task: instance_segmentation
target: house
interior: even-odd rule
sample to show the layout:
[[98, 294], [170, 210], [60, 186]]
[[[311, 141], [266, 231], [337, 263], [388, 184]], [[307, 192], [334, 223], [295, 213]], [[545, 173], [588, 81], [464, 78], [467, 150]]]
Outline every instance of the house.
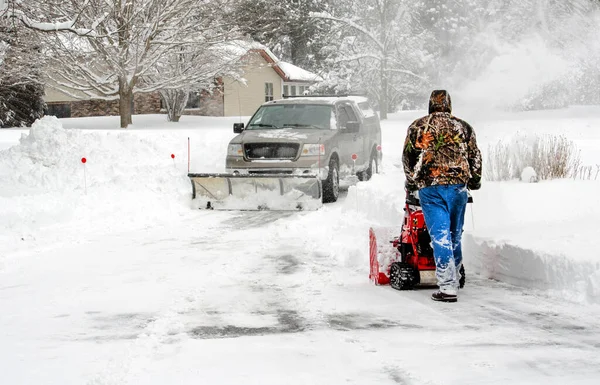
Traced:
[[283, 95], [290, 96], [302, 95], [307, 92], [310, 86], [322, 80], [319, 76], [289, 63], [281, 61], [267, 48], [258, 44], [253, 44], [243, 53], [242, 78], [238, 79], [230, 77], [224, 77], [222, 86], [223, 102], [223, 116], [245, 116], [252, 115], [260, 105], [266, 101], [281, 99]]
[[[212, 91], [191, 92], [184, 114], [210, 116], [249, 116], [264, 102], [281, 98], [285, 95], [293, 96], [305, 94], [311, 85], [322, 80], [319, 76], [289, 63], [281, 61], [267, 48], [257, 43], [237, 42], [228, 47], [240, 59], [240, 77], [224, 76], [215, 79], [216, 86]], [[46, 87], [45, 100], [47, 104], [47, 114], [59, 117], [74, 117], [119, 115], [118, 100], [107, 101], [86, 98], [85, 96], [74, 97], [62, 91], [57, 87]], [[134, 114], [152, 114], [165, 113], [158, 93], [134, 94], [133, 110]]]

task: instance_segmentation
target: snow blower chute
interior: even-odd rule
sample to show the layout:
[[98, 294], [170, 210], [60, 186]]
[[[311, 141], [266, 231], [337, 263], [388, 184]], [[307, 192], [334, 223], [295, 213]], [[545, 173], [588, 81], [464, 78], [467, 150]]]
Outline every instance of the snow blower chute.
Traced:
[[187, 175], [192, 181], [193, 198], [201, 209], [230, 210], [316, 210], [322, 206], [322, 189], [321, 180], [315, 175], [263, 174], [191, 173]]

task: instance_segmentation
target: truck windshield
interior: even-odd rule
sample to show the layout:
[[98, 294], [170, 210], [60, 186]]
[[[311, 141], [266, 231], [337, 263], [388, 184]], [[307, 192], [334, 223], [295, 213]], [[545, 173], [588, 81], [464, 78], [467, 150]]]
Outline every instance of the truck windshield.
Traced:
[[294, 104], [281, 104], [273, 105], [261, 106], [249, 122], [247, 129], [251, 130], [256, 129], [272, 129], [293, 128], [304, 129], [309, 128], [327, 130], [331, 128], [332, 124], [332, 106], [326, 105]]

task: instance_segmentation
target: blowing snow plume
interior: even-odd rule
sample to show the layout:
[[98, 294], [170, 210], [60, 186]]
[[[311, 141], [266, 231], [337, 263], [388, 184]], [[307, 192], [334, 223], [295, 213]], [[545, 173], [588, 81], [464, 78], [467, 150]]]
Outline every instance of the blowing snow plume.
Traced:
[[528, 1], [511, 1], [502, 3], [491, 0], [480, 5], [473, 4], [473, 16], [465, 28], [457, 26], [453, 36], [464, 34], [467, 42], [463, 43], [461, 39], [456, 39], [456, 49], [442, 56], [442, 61], [446, 63], [439, 75], [438, 84], [451, 85], [459, 105], [467, 105], [471, 108], [484, 111], [496, 109], [523, 110], [558, 108], [576, 104], [600, 104], [600, 97], [596, 91], [600, 86], [597, 69], [600, 65], [600, 3], [584, 0], [562, 2]]

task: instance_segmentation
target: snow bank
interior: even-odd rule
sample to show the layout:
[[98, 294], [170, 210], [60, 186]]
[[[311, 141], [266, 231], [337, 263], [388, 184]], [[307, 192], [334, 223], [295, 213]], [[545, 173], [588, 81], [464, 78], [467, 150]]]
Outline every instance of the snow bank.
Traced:
[[471, 258], [467, 258], [465, 265], [468, 270], [476, 272], [484, 277], [539, 291], [545, 291], [556, 297], [578, 302], [584, 302], [600, 304], [600, 262], [591, 259], [579, 260], [576, 254], [553, 254], [538, 250], [530, 249], [506, 242], [499, 242], [476, 237], [471, 234], [467, 234], [464, 238], [464, 249]]
[[[546, 292], [577, 302], [600, 303], [600, 260], [598, 256], [598, 219], [600, 215], [600, 182], [564, 180], [531, 184], [515, 183], [487, 183], [483, 189], [474, 193], [474, 204], [468, 208], [465, 223], [464, 245], [465, 265], [469, 273], [523, 287]], [[350, 188], [344, 204], [344, 211], [357, 211], [358, 220], [377, 226], [400, 226], [403, 212], [404, 191], [400, 182], [394, 192], [389, 190], [389, 179], [382, 175], [376, 175], [372, 182], [359, 184]], [[388, 190], [382, 189], [381, 183], [387, 184]], [[367, 260], [362, 260], [366, 274]]]
[[600, 260], [598, 252], [600, 207], [600, 181], [572, 180], [555, 180], [530, 184], [517, 182], [487, 183], [483, 190], [475, 192], [475, 226], [466, 237], [465, 251], [473, 258], [467, 259], [466, 265], [485, 277], [533, 289], [550, 291], [573, 300], [600, 303]]
[[[22, 135], [18, 145], [0, 153], [0, 175], [2, 179], [2, 196], [35, 195], [51, 192], [83, 191], [87, 182], [90, 192], [102, 186], [110, 185], [121, 191], [139, 191], [142, 184], [147, 189], [163, 190], [165, 187], [161, 180], [155, 178], [158, 170], [174, 169], [172, 160], [168, 151], [158, 138], [147, 139], [142, 136], [125, 132], [86, 132], [79, 130], [66, 130], [56, 117], [46, 117], [33, 124], [28, 135]], [[81, 160], [85, 157], [88, 162], [84, 165]]]
[[[173, 139], [167, 136], [147, 138], [139, 132], [94, 132], [72, 129], [64, 129], [60, 121], [54, 117], [45, 117], [34, 124], [28, 134], [22, 134], [18, 144], [0, 152], [0, 232], [14, 241], [37, 239], [50, 228], [55, 228], [62, 224], [72, 227], [89, 228], [98, 231], [142, 225], [146, 222], [171, 216], [189, 207], [190, 185], [182, 164], [175, 164], [169, 153]], [[88, 160], [84, 165], [80, 159], [84, 157]], [[60, 239], [66, 239], [67, 235], [57, 235]]]

